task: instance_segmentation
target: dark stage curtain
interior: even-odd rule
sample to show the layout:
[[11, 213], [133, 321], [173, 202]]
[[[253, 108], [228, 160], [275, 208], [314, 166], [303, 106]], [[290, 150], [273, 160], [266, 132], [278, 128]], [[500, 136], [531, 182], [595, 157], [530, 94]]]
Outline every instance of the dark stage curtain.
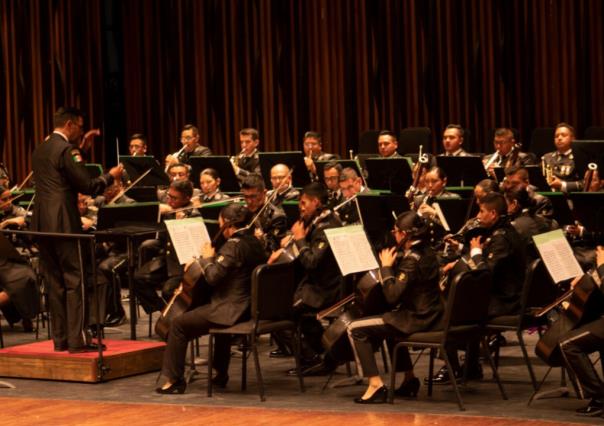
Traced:
[[[177, 150], [179, 129], [187, 122], [198, 124], [204, 141], [218, 154], [238, 153], [238, 130], [246, 126], [260, 129], [263, 150], [298, 150], [303, 132], [312, 129], [324, 132], [324, 150], [344, 154], [357, 146], [359, 134], [366, 129], [400, 129], [412, 126], [427, 126], [433, 130], [434, 151], [446, 123], [458, 123], [470, 130], [469, 151], [491, 151], [489, 136], [492, 128], [506, 125], [517, 129], [526, 144], [533, 128], [568, 121], [579, 130], [594, 124], [604, 125], [604, 46], [604, 4], [599, 0], [465, 0], [461, 1], [429, 0], [126, 0], [115, 3], [122, 35], [120, 57], [122, 61], [126, 134], [141, 131], [148, 135], [152, 153], [158, 156]], [[58, 1], [36, 2], [6, 0], [1, 3], [2, 127], [4, 158], [13, 169], [27, 166], [33, 146], [49, 131], [52, 109], [65, 102], [78, 104], [90, 114], [96, 126], [104, 120], [97, 113], [103, 110], [103, 70], [98, 12], [103, 2]]]

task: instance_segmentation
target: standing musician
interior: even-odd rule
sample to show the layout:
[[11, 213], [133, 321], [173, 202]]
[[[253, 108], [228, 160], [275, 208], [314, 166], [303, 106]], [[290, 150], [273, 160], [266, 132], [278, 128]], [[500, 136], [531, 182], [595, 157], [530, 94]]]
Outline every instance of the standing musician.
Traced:
[[545, 154], [542, 158], [542, 162], [543, 172], [546, 177], [551, 188], [558, 191], [566, 192], [581, 191], [583, 183], [576, 168], [574, 157], [572, 150], [572, 143], [575, 139], [575, 129], [570, 125], [564, 122], [556, 125], [554, 141], [556, 147], [556, 151]]
[[303, 143], [303, 148], [305, 159], [304, 157], [305, 164], [311, 176], [312, 180], [317, 180], [317, 171], [315, 163], [317, 161], [328, 161], [340, 158], [337, 155], [323, 152], [322, 147], [322, 137], [320, 133], [315, 131], [308, 131], [304, 134]]
[[[590, 353], [600, 351], [600, 357], [604, 351], [604, 310], [601, 309], [599, 313], [593, 312], [598, 318], [566, 333], [559, 340], [559, 345], [566, 365], [577, 379], [577, 388], [581, 399], [592, 398], [586, 406], [576, 410], [579, 415], [594, 417], [604, 414], [604, 383], [598, 375], [589, 357]], [[600, 281], [599, 290], [604, 296], [604, 287], [601, 283], [604, 278], [604, 247], [598, 245], [596, 252], [597, 273]]]
[[[81, 152], [77, 145], [82, 137], [84, 124], [83, 113], [75, 108], [60, 108], [53, 116], [54, 130], [50, 137], [34, 149], [32, 162], [36, 182], [34, 211], [32, 221], [32, 230], [36, 231], [62, 233], [81, 233], [82, 229], [78, 206], [78, 192], [95, 195], [103, 191], [105, 187], [121, 177], [123, 166], [119, 165], [97, 178], [91, 179], [82, 160]], [[41, 269], [49, 286], [49, 302], [52, 319], [52, 335], [55, 351], [85, 352], [98, 350], [84, 341], [85, 312], [83, 304], [85, 253], [74, 239], [52, 239], [43, 237], [38, 239]], [[90, 142], [85, 139], [81, 146], [86, 146]]]
[[178, 163], [183, 163], [188, 164], [190, 156], [211, 156], [212, 154], [211, 150], [207, 147], [200, 144], [200, 137], [198, 128], [191, 124], [187, 124], [182, 128], [180, 141], [182, 144], [182, 149], [173, 154], [166, 156], [165, 162], [166, 166]]
[[520, 145], [516, 143], [513, 130], [507, 128], [499, 128], [495, 130], [493, 143], [496, 152], [483, 157], [483, 163], [488, 167], [487, 172], [491, 177], [495, 178], [493, 167], [502, 167], [504, 168], [517, 165], [521, 166], [536, 165], [537, 161], [534, 154], [520, 151]]
[[[391, 310], [382, 315], [363, 318], [352, 322], [348, 327], [348, 332], [354, 351], [359, 372], [370, 380], [365, 393], [354, 401], [361, 404], [378, 403], [386, 403], [387, 390], [379, 374], [375, 360], [374, 349], [384, 339], [390, 339], [407, 335], [417, 332], [438, 328], [443, 311], [439, 287], [438, 263], [437, 258], [428, 241], [428, 229], [424, 220], [414, 212], [408, 211], [398, 216], [392, 232], [397, 243], [396, 247], [386, 248], [381, 251], [379, 256], [381, 265], [382, 289]], [[416, 396], [420, 385], [419, 380], [414, 376], [412, 363], [406, 347], [397, 366], [397, 371], [404, 371], [405, 379], [395, 393], [401, 396]]]
[[260, 142], [259, 131], [253, 128], [244, 128], [239, 132], [239, 136], [241, 151], [237, 157], [232, 158], [233, 166], [235, 173], [240, 180], [253, 173], [260, 175], [261, 173], [258, 147]]
[[[272, 205], [281, 206], [284, 201], [296, 201], [299, 199], [300, 195], [299, 191], [292, 186], [292, 177], [290, 168], [284, 164], [277, 164], [270, 169], [270, 178], [273, 189], [268, 191], [267, 196], [272, 199]], [[278, 193], [274, 194], [275, 190]]]
[[[303, 315], [317, 312], [340, 301], [343, 290], [343, 279], [324, 231], [327, 229], [341, 226], [340, 222], [332, 212], [324, 208], [327, 198], [327, 192], [322, 184], [315, 182], [305, 186], [302, 190], [299, 206], [300, 218], [291, 228], [291, 235], [284, 238], [281, 244], [285, 246], [290, 244], [296, 259], [304, 270], [304, 275], [299, 284], [295, 293], [293, 302], [301, 322], [301, 330], [303, 334], [302, 349], [302, 374], [310, 374], [310, 370], [322, 365], [319, 354], [324, 351], [321, 339], [324, 330], [321, 324], [314, 315]], [[268, 263], [276, 262], [282, 254], [284, 247], [271, 254]], [[288, 373], [292, 375], [296, 375], [296, 370], [292, 369]], [[333, 369], [335, 366], [324, 366]]]
[[[204, 279], [197, 285], [209, 285], [212, 289], [210, 302], [192, 309], [178, 317], [171, 324], [163, 362], [162, 373], [167, 379], [163, 386], [156, 389], [156, 393], [165, 394], [183, 393], [186, 387], [184, 377], [184, 366], [188, 343], [190, 339], [207, 334], [210, 328], [225, 327], [231, 326], [249, 316], [251, 283], [251, 275], [255, 267], [266, 261], [265, 252], [261, 244], [252, 234], [244, 229], [249, 213], [245, 207], [237, 204], [230, 204], [222, 209], [219, 218], [219, 223], [222, 234], [227, 242], [216, 252], [209, 242], [202, 247], [201, 258], [197, 259], [203, 270]], [[225, 387], [228, 381], [228, 370], [230, 359], [230, 336], [217, 334], [214, 355], [216, 376], [211, 379], [216, 386]]]

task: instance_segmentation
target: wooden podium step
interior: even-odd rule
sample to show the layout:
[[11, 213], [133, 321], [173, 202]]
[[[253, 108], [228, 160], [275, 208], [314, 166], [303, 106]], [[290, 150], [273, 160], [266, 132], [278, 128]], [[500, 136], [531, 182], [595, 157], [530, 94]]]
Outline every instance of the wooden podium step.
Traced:
[[165, 344], [164, 342], [151, 342], [127, 340], [102, 340], [107, 347], [103, 354], [104, 375], [99, 376], [98, 353], [69, 354], [68, 352], [54, 352], [53, 342], [49, 340], [6, 348], [0, 350], [0, 377], [28, 378], [54, 380], [85, 382], [93, 383], [159, 370], [161, 366]]

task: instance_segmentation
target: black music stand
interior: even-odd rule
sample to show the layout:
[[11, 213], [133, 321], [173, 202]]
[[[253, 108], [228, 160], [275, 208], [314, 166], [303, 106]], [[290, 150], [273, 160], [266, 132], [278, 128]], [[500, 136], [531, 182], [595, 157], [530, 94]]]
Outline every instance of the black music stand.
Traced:
[[158, 199], [157, 192], [157, 188], [153, 186], [136, 186], [131, 188], [126, 192], [128, 197], [133, 199], [138, 202], [156, 202]]
[[552, 203], [553, 209], [553, 216], [560, 226], [574, 224], [575, 220], [576, 220], [572, 212], [568, 203], [569, 199], [565, 193], [559, 192], [541, 193], [548, 197]]
[[152, 156], [123, 156], [119, 155], [119, 160], [124, 166], [127, 173], [131, 181], [135, 181], [137, 179], [148, 170], [151, 169], [150, 173], [144, 177], [141, 181], [137, 183], [137, 186], [166, 186], [170, 184], [170, 179], [156, 159]]
[[356, 201], [357, 201], [364, 228], [369, 240], [374, 247], [378, 250], [388, 245], [389, 241], [390, 231], [393, 227], [395, 221], [395, 217], [404, 212], [409, 210], [409, 205], [406, 199], [403, 195], [394, 193], [388, 194], [382, 194], [364, 193], [357, 196]]
[[470, 198], [455, 199], [451, 198], [437, 198], [435, 200], [439, 205], [452, 233], [456, 233], [466, 222], [472, 199]]
[[546, 180], [541, 167], [542, 166], [533, 165], [531, 166], [525, 166], [529, 176], [529, 182], [531, 185], [536, 187], [538, 191], [550, 191], [551, 189]]
[[317, 175], [321, 183], [324, 183], [324, 179], [323, 172], [326, 164], [331, 163], [336, 163], [340, 164], [344, 168], [353, 168], [360, 177], [362, 174], [359, 164], [356, 160], [344, 159], [339, 159], [337, 160], [319, 161], [315, 161], [316, 171], [317, 169]]
[[[573, 204], [573, 209], [576, 219], [585, 227], [587, 231], [593, 232], [604, 233], [604, 192], [575, 192], [568, 194]], [[604, 242], [600, 242], [597, 244], [602, 244]]]
[[86, 162], [85, 167], [91, 179], [97, 178], [103, 174], [103, 169], [101, 165], [97, 163], [87, 163]]
[[484, 168], [481, 157], [477, 156], [456, 157], [452, 156], [437, 156], [436, 159], [437, 165], [443, 169], [447, 176], [447, 186], [474, 186], [479, 182], [488, 177]]
[[128, 264], [128, 284], [130, 296], [129, 301], [131, 340], [136, 340], [136, 332], [137, 316], [133, 277], [135, 268], [135, 262], [136, 256], [134, 244], [135, 239], [150, 236], [165, 230], [158, 225], [159, 205], [156, 201], [155, 203], [142, 203], [126, 204], [106, 206], [99, 209], [96, 236], [106, 238], [124, 238], [126, 241]]
[[270, 177], [270, 171], [272, 167], [278, 164], [286, 164], [292, 171], [292, 186], [300, 188], [310, 183], [310, 175], [306, 167], [304, 160], [304, 155], [302, 151], [290, 151], [288, 152], [262, 152], [258, 153], [261, 172], [266, 184], [267, 188], [272, 188]]
[[239, 182], [234, 172], [233, 166], [228, 156], [193, 156], [189, 158], [189, 164], [191, 167], [190, 179], [193, 183], [195, 187], [199, 187], [199, 178], [201, 173], [204, 169], [209, 168], [216, 170], [221, 180], [220, 189], [224, 192], [240, 192], [240, 187]]
[[368, 173], [367, 180], [367, 185], [373, 190], [386, 190], [396, 194], [404, 194], [411, 185], [413, 181], [411, 168], [409, 162], [406, 158], [369, 158], [364, 161]]

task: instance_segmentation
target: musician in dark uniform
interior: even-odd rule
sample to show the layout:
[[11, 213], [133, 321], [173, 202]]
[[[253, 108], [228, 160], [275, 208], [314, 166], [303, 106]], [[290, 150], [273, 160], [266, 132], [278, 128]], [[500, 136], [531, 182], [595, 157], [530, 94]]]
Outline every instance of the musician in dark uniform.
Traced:
[[343, 169], [341, 164], [335, 161], [331, 161], [326, 163], [323, 170], [323, 180], [328, 192], [328, 197], [327, 208], [332, 209], [341, 203], [344, 199], [339, 186], [339, 177]]
[[395, 133], [389, 130], [381, 130], [378, 136], [378, 150], [380, 158], [403, 158], [397, 151], [398, 147], [398, 141]]
[[233, 159], [233, 165], [235, 173], [240, 180], [243, 179], [251, 174], [261, 174], [259, 158], [259, 152], [258, 148], [260, 141], [258, 130], [251, 128], [244, 128], [239, 132], [239, 136], [241, 151], [239, 155]]
[[308, 131], [304, 134], [303, 143], [303, 148], [305, 159], [305, 164], [313, 181], [318, 180], [317, 171], [315, 163], [317, 161], [328, 161], [338, 159], [338, 155], [329, 153], [323, 152], [322, 137], [320, 133], [315, 131]]
[[502, 185], [502, 189], [505, 191], [511, 188], [522, 188], [526, 189], [533, 205], [535, 214], [540, 216], [549, 221], [552, 226], [555, 226], [553, 215], [553, 204], [549, 198], [536, 192], [536, 188], [530, 184], [528, 172], [526, 168], [519, 166], [512, 166], [505, 169], [505, 174], [506, 176]]
[[[397, 217], [393, 232], [398, 246], [383, 249], [380, 254], [382, 286], [386, 301], [392, 309], [382, 315], [364, 318], [351, 322], [347, 329], [353, 347], [358, 368], [361, 375], [369, 378], [369, 384], [363, 396], [354, 400], [361, 404], [386, 402], [387, 390], [379, 374], [375, 360], [374, 347], [379, 346], [382, 340], [438, 328], [443, 310], [439, 287], [438, 260], [427, 239], [427, 227], [425, 221], [414, 212], [408, 210]], [[407, 349], [401, 351], [397, 370], [405, 373], [405, 379], [395, 393], [401, 396], [416, 396], [420, 385], [419, 380], [414, 376], [412, 363]]]
[[211, 150], [207, 147], [200, 144], [200, 136], [198, 128], [192, 124], [188, 124], [183, 127], [180, 140], [183, 146], [182, 151], [176, 156], [173, 154], [168, 155], [165, 160], [166, 166], [178, 163], [182, 163], [189, 164], [189, 158], [193, 156], [211, 156], [212, 154]]
[[280, 247], [280, 242], [285, 234], [287, 227], [287, 218], [283, 208], [270, 203], [266, 204], [266, 190], [263, 178], [257, 174], [250, 174], [243, 180], [241, 189], [246, 205], [254, 218], [258, 214], [261, 209], [264, 209], [252, 227], [256, 236], [262, 241], [268, 253], [272, 252]]
[[520, 151], [520, 145], [517, 144], [512, 130], [508, 128], [499, 128], [495, 130], [493, 143], [496, 151], [492, 154], [487, 155], [483, 157], [483, 163], [490, 166], [487, 171], [489, 175], [495, 178], [493, 167], [503, 167], [537, 165], [537, 160], [534, 154]]
[[[303, 336], [302, 345], [302, 370], [322, 364], [319, 355], [324, 351], [321, 341], [323, 327], [314, 315], [302, 315], [317, 312], [335, 303], [340, 300], [343, 292], [343, 278], [331, 249], [325, 233], [326, 229], [342, 226], [340, 222], [331, 211], [324, 209], [327, 198], [327, 192], [322, 184], [315, 182], [304, 187], [301, 192], [299, 208], [301, 218], [291, 227], [291, 237], [285, 237], [282, 241], [282, 245], [293, 239], [292, 249], [296, 259], [305, 271], [294, 296], [294, 305], [300, 317]], [[273, 253], [269, 259], [269, 263], [276, 261], [280, 256], [283, 249], [279, 249]], [[295, 375], [295, 368], [291, 373]]]
[[[81, 233], [82, 229], [78, 206], [78, 192], [93, 195], [100, 193], [117, 178], [121, 177], [123, 167], [119, 165], [95, 179], [91, 179], [83, 163], [81, 153], [77, 145], [81, 138], [84, 122], [83, 115], [79, 110], [72, 108], [60, 108], [53, 117], [54, 131], [47, 140], [38, 145], [34, 151], [32, 162], [36, 183], [34, 211], [32, 221], [32, 230], [36, 231], [62, 233]], [[48, 285], [50, 310], [52, 317], [52, 335], [55, 351], [81, 352], [96, 349], [86, 345], [83, 336], [85, 313], [82, 294], [85, 288], [83, 283], [86, 247], [80, 247], [75, 239], [63, 239], [38, 238], [41, 268]]]
[[230, 197], [221, 191], [220, 186], [221, 180], [217, 171], [211, 168], [206, 168], [200, 173], [199, 182], [201, 190], [201, 193], [197, 199], [200, 205], [204, 203], [220, 201], [228, 199]]
[[296, 201], [299, 199], [300, 195], [299, 191], [292, 186], [292, 178], [290, 168], [284, 164], [277, 164], [271, 168], [270, 173], [271, 184], [273, 188], [267, 193], [267, 197], [271, 199], [272, 204], [278, 206], [282, 205], [284, 201]]
[[[464, 128], [457, 124], [450, 124], [446, 126], [444, 133], [442, 141], [444, 152], [438, 156], [459, 156], [463, 157], [471, 155], [463, 149], [462, 145], [464, 141]], [[433, 158], [433, 164], [434, 166], [437, 159]]]
[[[598, 416], [604, 414], [604, 383], [595, 370], [589, 357], [592, 352], [600, 351], [600, 357], [604, 351], [604, 303], [600, 296], [600, 312], [589, 312], [588, 315], [595, 319], [561, 336], [559, 343], [561, 351], [567, 367], [572, 371], [577, 380], [577, 388], [581, 399], [592, 398], [586, 406], [576, 410], [579, 415], [590, 416]], [[598, 245], [596, 252], [597, 273], [600, 281], [604, 280], [604, 247]], [[604, 285], [600, 284], [598, 291], [604, 296]]]
[[542, 163], [546, 177], [549, 179], [548, 183], [552, 189], [564, 192], [582, 191], [583, 182], [576, 167], [574, 155], [572, 149], [572, 143], [575, 138], [575, 131], [573, 127], [566, 123], [559, 123], [556, 127], [554, 141], [556, 147], [556, 151], [545, 154], [542, 158]]
[[354, 197], [358, 194], [368, 193], [369, 189], [363, 185], [363, 181], [362, 179], [353, 168], [347, 167], [341, 171], [339, 178], [339, 187], [343, 200], [351, 200], [346, 204], [341, 206], [336, 213], [344, 225], [359, 223], [361, 219], [359, 215], [358, 205]]
[[[202, 249], [202, 257], [197, 260], [202, 267], [204, 279], [200, 280], [197, 285], [209, 285], [212, 289], [210, 302], [188, 311], [175, 319], [171, 324], [161, 373], [168, 379], [164, 385], [155, 391], [162, 394], [183, 393], [185, 389], [184, 368], [187, 346], [190, 339], [207, 334], [210, 328], [227, 327], [247, 318], [249, 314], [250, 305], [251, 275], [255, 267], [266, 261], [266, 254], [261, 244], [251, 232], [242, 230], [247, 222], [249, 213], [244, 206], [232, 204], [223, 208], [219, 217], [219, 226], [226, 241], [216, 254], [213, 247], [208, 243]], [[225, 387], [228, 380], [228, 370], [230, 358], [230, 336], [217, 335], [214, 356], [214, 364], [217, 374], [212, 380], [215, 385]]]

